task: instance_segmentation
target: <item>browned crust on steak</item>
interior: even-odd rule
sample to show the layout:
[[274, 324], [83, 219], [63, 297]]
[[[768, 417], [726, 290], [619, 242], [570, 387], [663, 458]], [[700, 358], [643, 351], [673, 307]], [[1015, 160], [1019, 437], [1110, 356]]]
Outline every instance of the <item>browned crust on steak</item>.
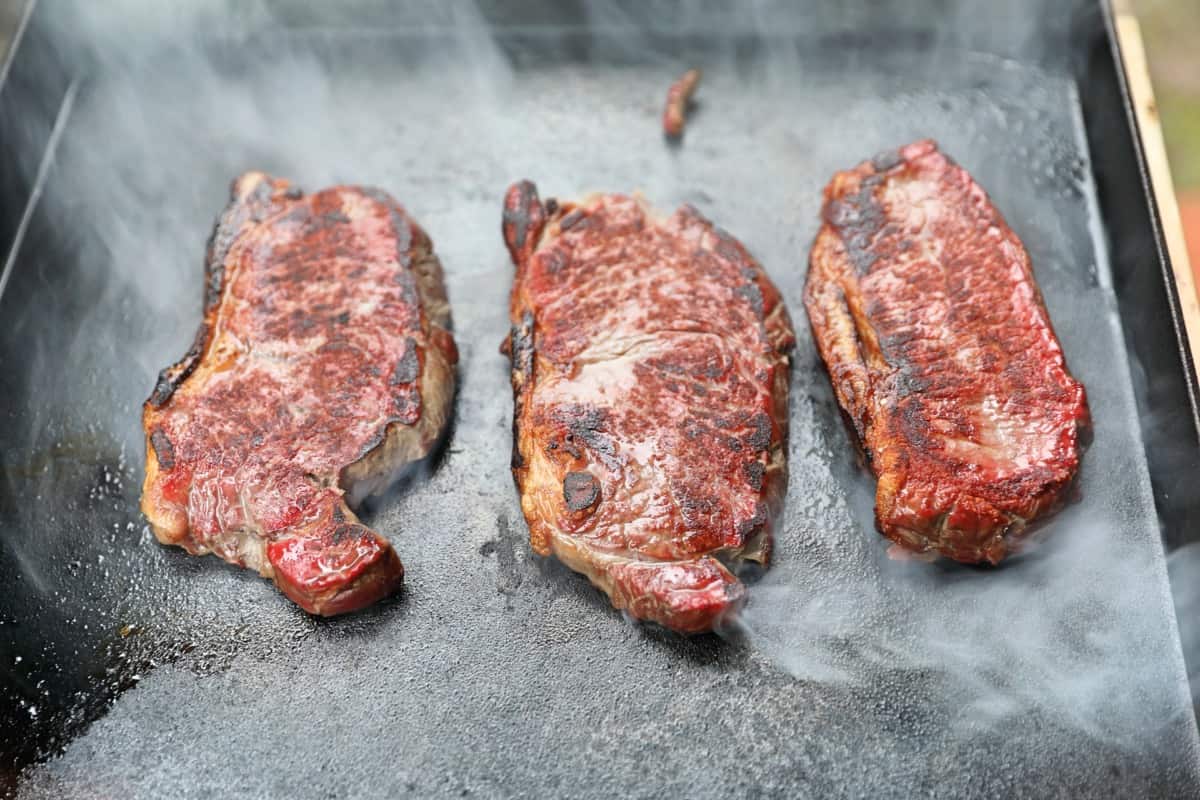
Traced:
[[616, 608], [687, 634], [711, 630], [737, 612], [746, 597], [745, 588], [721, 560], [770, 561], [771, 533], [786, 487], [789, 355], [794, 338], [785, 306], [765, 272], [738, 241], [687, 206], [664, 220], [639, 200], [617, 195], [594, 196], [578, 202], [540, 202], [534, 185], [526, 180], [508, 189], [501, 226], [516, 268], [510, 308], [511, 332], [505, 348], [511, 359], [514, 403], [512, 467], [535, 552], [554, 555], [606, 593]]
[[1069, 373], [1022, 243], [975, 181], [931, 142], [921, 140], [836, 174], [826, 189], [823, 222], [811, 252], [804, 298], [818, 349], [829, 372], [837, 399], [877, 479], [876, 520], [882, 533], [907, 551], [942, 555], [968, 563], [1001, 561], [1036, 523], [1067, 501], [1091, 425], [1084, 387]]
[[[357, 451], [328, 474], [312, 475], [314, 496], [309, 516], [291, 523], [268, 523], [250, 515], [243, 524], [204, 533], [192, 529], [188, 501], [198, 445], [185, 433], [184, 446], [193, 461], [178, 465], [180, 446], [163, 430], [178, 397], [194, 394], [202, 398], [214, 375], [239, 356], [222, 331], [222, 318], [232, 318], [245, 302], [231, 296], [230, 284], [239, 267], [229, 264], [230, 252], [242, 235], [310, 201], [286, 182], [252, 171], [233, 181], [230, 203], [219, 218], [206, 248], [203, 318], [191, 347], [182, 359], [161, 372], [143, 408], [143, 426], [146, 433], [146, 471], [141, 505], [158, 540], [198, 554], [212, 553], [273, 579], [287, 596], [313, 614], [331, 615], [359, 609], [394, 591], [402, 582], [403, 568], [389, 541], [360, 523], [349, 506], [387, 486], [411, 464], [427, 456], [445, 431], [452, 411], [457, 357], [441, 266], [425, 233], [383, 191], [342, 187], [327, 192], [353, 192], [386, 207], [395, 227], [398, 269], [393, 278], [406, 305], [420, 314], [417, 338], [409, 338], [398, 364], [379, 367], [401, 391], [406, 383], [416, 388], [404, 396], [418, 405], [380, 419], [377, 433], [355, 444]], [[310, 558], [331, 560], [339, 553], [347, 554], [347, 567], [326, 580], [297, 566]], [[351, 221], [335, 209], [311, 224], [332, 230]], [[315, 323], [288, 318], [302, 332]], [[345, 411], [331, 407], [328, 419], [334, 423]], [[247, 413], [262, 411], [249, 399]]]
[[248, 223], [261, 221], [279, 209], [278, 196], [273, 189], [272, 182], [260, 173], [251, 172], [241, 176], [232, 183], [230, 202], [217, 221], [207, 243], [204, 267], [204, 313], [192, 345], [180, 360], [160, 372], [155, 386], [145, 405], [152, 408], [160, 408], [168, 402], [176, 390], [193, 372], [201, 362], [211, 343], [220, 302], [224, 290], [225, 268], [224, 259], [232, 242]]

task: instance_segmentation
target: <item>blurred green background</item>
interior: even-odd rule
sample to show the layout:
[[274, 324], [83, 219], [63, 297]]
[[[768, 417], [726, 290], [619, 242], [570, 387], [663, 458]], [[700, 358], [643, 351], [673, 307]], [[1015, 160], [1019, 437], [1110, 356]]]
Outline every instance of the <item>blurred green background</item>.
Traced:
[[1200, 0], [1130, 0], [1129, 4], [1139, 19], [1179, 205], [1180, 213], [1193, 272], [1200, 287]]
[[1200, 0], [1136, 0], [1132, 5], [1140, 22], [1176, 187], [1182, 192], [1200, 189]]

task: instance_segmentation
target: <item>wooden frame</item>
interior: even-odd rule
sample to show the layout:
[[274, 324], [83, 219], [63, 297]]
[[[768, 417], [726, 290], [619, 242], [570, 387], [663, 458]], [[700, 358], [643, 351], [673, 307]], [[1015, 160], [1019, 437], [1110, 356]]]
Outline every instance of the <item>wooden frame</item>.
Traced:
[[1129, 0], [1113, 0], [1112, 6], [1114, 27], [1128, 90], [1134, 108], [1154, 201], [1157, 210], [1178, 296], [1181, 314], [1193, 363], [1200, 363], [1200, 303], [1187, 249], [1185, 237], [1163, 138], [1161, 124], [1148, 67], [1140, 25]]

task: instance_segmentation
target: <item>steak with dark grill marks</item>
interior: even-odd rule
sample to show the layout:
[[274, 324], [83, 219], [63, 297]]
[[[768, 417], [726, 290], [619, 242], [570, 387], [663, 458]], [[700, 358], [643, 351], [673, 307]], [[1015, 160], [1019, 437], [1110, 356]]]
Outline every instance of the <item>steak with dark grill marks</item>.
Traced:
[[1084, 387], [1070, 374], [1040, 294], [1026, 250], [979, 185], [930, 141], [919, 141], [836, 174], [826, 188], [823, 222], [812, 249], [804, 299], [818, 348], [829, 371], [836, 397], [877, 480], [876, 522], [883, 534], [908, 551], [939, 553], [959, 561], [998, 563], [1020, 540], [1032, 523], [1063, 505], [1077, 471], [1090, 420]]
[[741, 244], [687, 205], [666, 219], [658, 217], [638, 198], [603, 194], [575, 203], [541, 202], [531, 182], [511, 186], [505, 198], [503, 233], [517, 270], [510, 304], [514, 434], [513, 470], [535, 552], [554, 555], [604, 590], [616, 608], [685, 633], [710, 630], [734, 613], [745, 599], [745, 587], [721, 560], [747, 559], [768, 562], [772, 524], [785, 491], [789, 352], [795, 340], [788, 314], [773, 283]]
[[218, 221], [207, 250], [204, 318], [191, 351], [178, 363], [163, 371], [142, 412], [148, 450], [141, 506], [159, 540], [198, 554], [212, 553], [271, 578], [285, 594], [309, 613], [331, 615], [360, 609], [395, 590], [402, 582], [404, 568], [388, 540], [359, 522], [349, 506], [392, 482], [408, 465], [426, 456], [443, 432], [451, 412], [457, 359], [441, 268], [428, 237], [391, 198], [378, 190], [340, 186], [306, 196], [283, 181], [252, 171], [234, 182], [231, 202]]

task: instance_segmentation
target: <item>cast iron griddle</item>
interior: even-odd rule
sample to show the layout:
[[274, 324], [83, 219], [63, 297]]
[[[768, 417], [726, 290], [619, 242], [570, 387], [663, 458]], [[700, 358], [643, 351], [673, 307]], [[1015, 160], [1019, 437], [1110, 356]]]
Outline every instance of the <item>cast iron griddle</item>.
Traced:
[[[755, 44], [704, 36], [651, 51], [624, 35], [605, 43], [526, 31], [481, 36], [461, 26], [456, 32], [269, 35], [107, 61], [77, 83], [45, 189], [0, 306], [7, 407], [1, 425], [5, 600], [0, 615], [5, 670], [39, 746], [62, 745], [62, 755], [29, 770], [20, 797], [438, 796], [809, 797], [1180, 796], [1200, 792], [1200, 760], [1119, 317], [1101, 230], [1077, 89], [1067, 70], [961, 50], [943, 53], [935, 70], [904, 39], [858, 49], [785, 37]], [[511, 270], [499, 233], [501, 192], [517, 178], [534, 178], [545, 197], [639, 188], [665, 211], [688, 201], [743, 240], [779, 284], [797, 324], [788, 500], [771, 570], [754, 584], [741, 630], [690, 639], [626, 622], [581, 576], [531, 555], [509, 469], [511, 404], [502, 341]], [[461, 357], [456, 424], [432, 470], [377, 503], [366, 519], [395, 542], [408, 571], [404, 594], [358, 616], [323, 621], [306, 616], [257, 576], [155, 544], [136, 511], [143, 453], [138, 411], [157, 370], [184, 352], [200, 316], [202, 246], [234, 174], [260, 167], [312, 189], [340, 182], [377, 184], [396, 195], [430, 233], [446, 269]], [[811, 341], [799, 299], [824, 184], [832, 173], [880, 150], [930, 135], [979, 179], [1027, 246], [1073, 372], [1088, 386], [1096, 433], [1080, 478], [1081, 501], [1053, 521], [1043, 547], [996, 570], [890, 562], [870, 519], [873, 482], [859, 470]], [[659, 131], [660, 102], [670, 80], [695, 63], [706, 75], [682, 148], [667, 148]], [[109, 711], [70, 741], [45, 738], [72, 731], [124, 688]]]

